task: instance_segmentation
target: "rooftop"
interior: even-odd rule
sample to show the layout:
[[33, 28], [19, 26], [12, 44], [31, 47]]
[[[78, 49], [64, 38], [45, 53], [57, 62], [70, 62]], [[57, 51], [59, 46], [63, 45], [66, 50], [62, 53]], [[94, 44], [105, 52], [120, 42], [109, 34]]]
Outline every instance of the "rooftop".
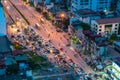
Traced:
[[110, 18], [102, 19], [94, 20], [99, 24], [103, 24], [116, 23], [120, 23], [120, 17], [115, 17], [117, 18]]
[[21, 50], [17, 50], [13, 51], [13, 53], [14, 56], [22, 55], [23, 53], [23, 51]]
[[19, 55], [15, 57], [15, 60], [18, 61], [26, 61], [27, 60], [27, 56], [25, 55]]
[[93, 31], [88, 30], [84, 30], [83, 32], [85, 35], [86, 36], [91, 40], [92, 40], [100, 47], [105, 46], [109, 43], [107, 43], [107, 38], [103, 37], [100, 36], [102, 35], [95, 34], [91, 32]]
[[7, 56], [9, 57], [5, 57], [5, 62], [4, 60], [5, 65], [9, 65], [16, 64], [17, 63], [15, 59], [14, 60], [14, 56]]
[[118, 46], [120, 46], [120, 41], [114, 41], [114, 45], [115, 44]]
[[6, 36], [0, 36], [0, 51], [1, 53], [10, 52], [11, 51], [10, 47], [10, 43]]
[[[0, 36], [4, 36], [6, 33], [6, 20], [3, 9], [1, 2], [0, 3]], [[0, 1], [1, 1], [2, 0], [0, 0]]]
[[91, 10], [87, 9], [83, 10], [75, 11], [72, 13], [78, 14], [76, 15], [84, 17], [95, 16], [100, 16], [100, 14]]
[[79, 21], [75, 21], [73, 22], [72, 22], [71, 26], [72, 24], [72, 26], [75, 30], [82, 29], [82, 27], [80, 25], [81, 22]]

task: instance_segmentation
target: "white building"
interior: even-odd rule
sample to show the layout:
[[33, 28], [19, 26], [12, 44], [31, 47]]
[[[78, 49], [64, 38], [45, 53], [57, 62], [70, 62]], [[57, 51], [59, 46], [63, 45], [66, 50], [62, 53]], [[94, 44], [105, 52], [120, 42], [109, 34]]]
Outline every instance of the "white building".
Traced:
[[6, 20], [3, 9], [1, 2], [0, 3], [0, 36], [5, 36], [6, 34]]
[[71, 0], [71, 10], [74, 11], [82, 9], [90, 9], [94, 11], [105, 11], [105, 12], [110, 10], [110, 6], [111, 0]]
[[102, 34], [100, 35], [104, 36], [108, 37], [112, 35], [113, 33], [118, 34], [119, 27], [120, 25], [119, 26], [120, 22], [120, 17], [116, 17], [118, 18], [112, 18], [102, 19], [96, 20], [92, 20], [91, 26], [91, 30], [98, 34]]

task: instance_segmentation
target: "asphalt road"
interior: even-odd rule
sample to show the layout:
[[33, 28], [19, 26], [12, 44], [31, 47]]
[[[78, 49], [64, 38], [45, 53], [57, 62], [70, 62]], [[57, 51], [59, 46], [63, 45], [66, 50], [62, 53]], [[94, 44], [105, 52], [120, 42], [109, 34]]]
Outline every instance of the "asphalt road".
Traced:
[[[39, 21], [40, 17], [42, 17], [42, 15], [37, 12], [32, 8], [28, 7], [28, 6], [23, 4], [21, 1], [22, 0], [10, 0], [16, 7], [16, 9], [17, 7], [29, 22], [30, 24], [29, 26], [32, 28], [40, 35], [45, 39], [47, 40], [51, 40], [53, 45], [58, 49], [63, 48], [64, 50], [60, 52], [62, 52], [67, 56], [71, 58], [74, 62], [75, 63], [79, 65], [85, 72], [89, 73], [93, 73], [93, 70], [87, 65], [83, 59], [79, 56], [77, 58], [73, 55], [76, 54], [76, 52], [65, 45], [69, 44], [68, 43], [68, 40], [65, 38], [68, 37], [68, 34], [63, 32], [61, 33], [56, 32], [55, 26], [52, 25], [51, 22], [50, 22], [43, 18], [44, 20], [44, 24]], [[16, 16], [19, 16], [16, 11], [10, 11], [9, 9], [9, 13], [16, 18]], [[37, 23], [39, 23], [41, 28], [41, 30], [38, 30], [33, 26]], [[9, 4], [6, 4], [11, 6], [11, 7], [9, 8], [13, 7], [13, 5], [12, 7], [10, 2]], [[50, 35], [49, 37], [47, 36]], [[64, 37], [65, 36], [67, 37]]]

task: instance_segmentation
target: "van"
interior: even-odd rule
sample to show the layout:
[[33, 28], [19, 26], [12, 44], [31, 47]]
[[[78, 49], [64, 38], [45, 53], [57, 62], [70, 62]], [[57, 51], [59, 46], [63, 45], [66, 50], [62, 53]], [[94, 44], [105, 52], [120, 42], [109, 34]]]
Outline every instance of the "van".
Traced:
[[41, 28], [40, 29], [40, 24], [38, 23], [36, 23], [35, 26], [36, 29], [40, 30]]
[[40, 21], [42, 23], [44, 23], [44, 20], [41, 16]]

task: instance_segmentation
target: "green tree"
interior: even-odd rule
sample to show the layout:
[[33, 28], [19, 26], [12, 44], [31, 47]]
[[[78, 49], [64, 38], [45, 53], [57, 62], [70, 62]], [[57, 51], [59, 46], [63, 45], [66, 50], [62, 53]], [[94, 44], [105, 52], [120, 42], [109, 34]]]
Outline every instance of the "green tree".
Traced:
[[67, 29], [69, 25], [69, 17], [68, 19], [64, 19], [63, 22], [65, 28]]
[[117, 34], [112, 34], [110, 38], [109, 43], [111, 45], [113, 45], [113, 42], [118, 39]]
[[80, 23], [80, 26], [82, 26], [83, 30], [90, 30], [90, 25], [86, 23]]
[[41, 8], [36, 7], [36, 9], [35, 7], [36, 11], [40, 12], [41, 13], [42, 12]]
[[13, 64], [7, 67], [7, 74], [17, 74], [19, 70], [19, 66], [17, 64]]
[[50, 15], [46, 12], [44, 12], [42, 13], [44, 17], [48, 20], [51, 20], [51, 16], [48, 16]]
[[79, 41], [80, 40], [76, 37], [72, 37], [72, 40], [74, 44], [77, 44]]
[[110, 40], [117, 40], [117, 34], [112, 34], [110, 38]]

